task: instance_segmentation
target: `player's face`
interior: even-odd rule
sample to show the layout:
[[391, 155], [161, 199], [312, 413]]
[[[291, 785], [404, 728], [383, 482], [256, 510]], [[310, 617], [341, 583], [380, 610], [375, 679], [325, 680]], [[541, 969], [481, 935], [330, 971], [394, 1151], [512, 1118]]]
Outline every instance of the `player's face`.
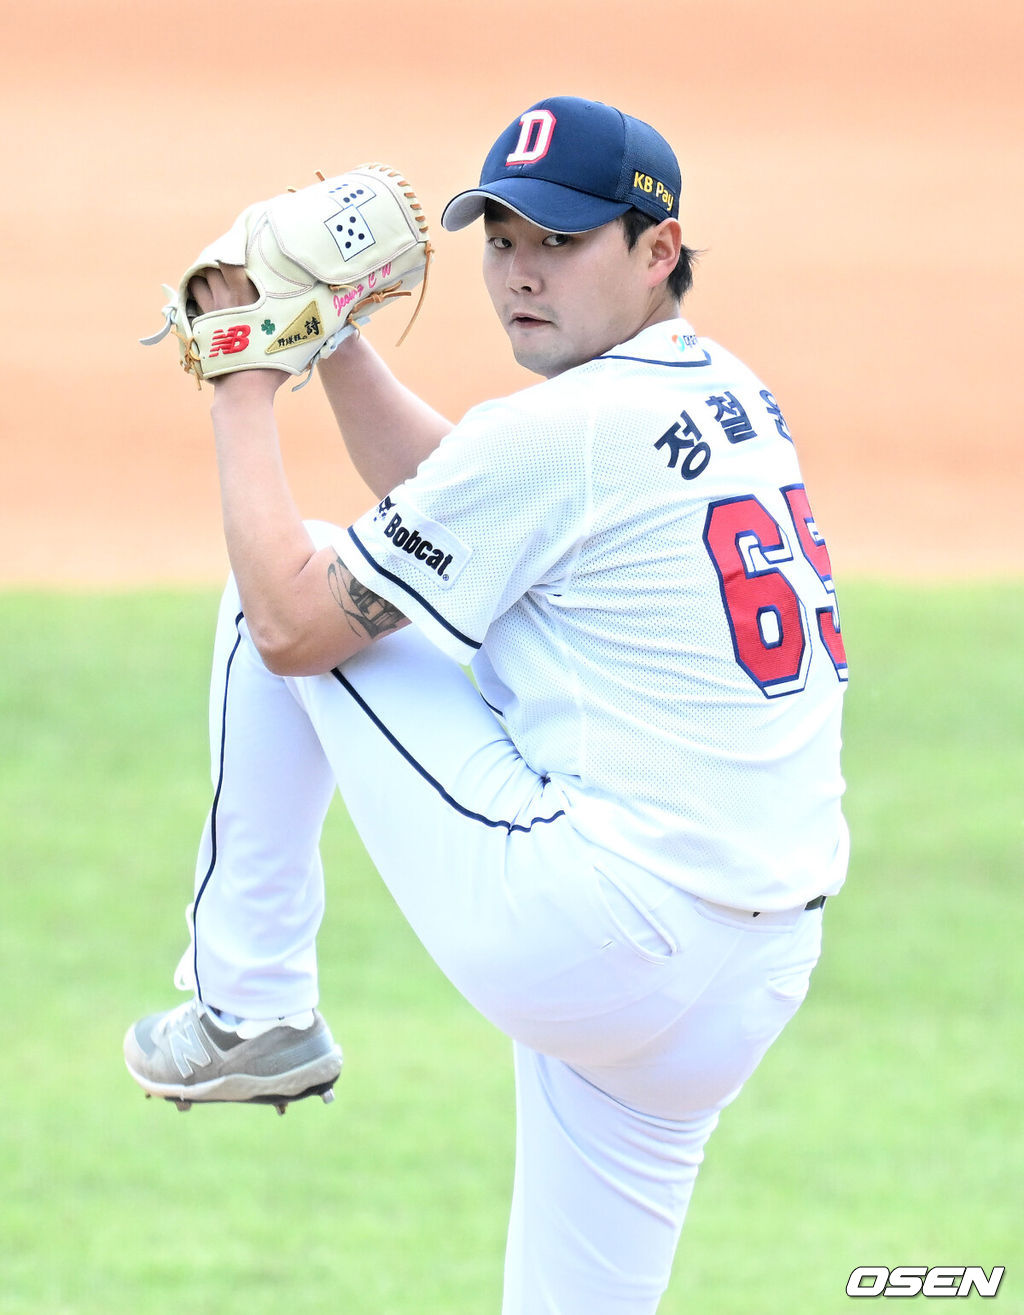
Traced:
[[508, 335], [517, 362], [547, 379], [589, 360], [629, 338], [651, 323], [677, 315], [678, 305], [668, 297], [662, 277], [652, 279], [649, 244], [642, 239], [630, 252], [621, 223], [614, 222], [582, 234], [559, 234], [537, 226], [505, 208], [491, 207], [485, 221], [484, 279], [494, 307]]

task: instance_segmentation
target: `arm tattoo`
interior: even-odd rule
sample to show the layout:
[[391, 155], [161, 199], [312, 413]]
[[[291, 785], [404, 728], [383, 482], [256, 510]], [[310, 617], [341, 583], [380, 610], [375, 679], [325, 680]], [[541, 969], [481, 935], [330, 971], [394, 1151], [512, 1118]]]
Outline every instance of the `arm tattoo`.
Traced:
[[328, 568], [328, 584], [352, 631], [376, 638], [399, 627], [406, 619], [398, 609], [362, 584], [348, 572], [339, 556]]

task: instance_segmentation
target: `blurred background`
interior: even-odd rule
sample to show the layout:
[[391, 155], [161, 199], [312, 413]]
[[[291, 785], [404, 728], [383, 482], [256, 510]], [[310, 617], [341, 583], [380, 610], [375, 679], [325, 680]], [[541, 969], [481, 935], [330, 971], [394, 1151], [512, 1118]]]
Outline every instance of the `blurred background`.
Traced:
[[[401, 349], [402, 308], [375, 318], [367, 334], [404, 379], [448, 415], [533, 382], [512, 360], [479, 281], [480, 231], [442, 232], [443, 203], [472, 183], [494, 137], [533, 102], [553, 93], [601, 98], [655, 124], [678, 149], [686, 241], [703, 252], [686, 312], [698, 331], [724, 342], [763, 378], [783, 405], [836, 571], [852, 670], [843, 755], [854, 849], [850, 883], [828, 911], [829, 946], [808, 1003], [715, 1133], [664, 1315], [841, 1315], [848, 1274], [862, 1264], [1006, 1265], [1000, 1315], [1024, 1315], [1022, 916], [1024, 557], [1019, 402], [1024, 292], [1024, 9], [1019, 0], [743, 0], [478, 4], [469, 0], [170, 4], [149, 0], [1, 0], [0, 317], [8, 365], [0, 406], [0, 958], [6, 1084], [0, 1146], [0, 1315], [266, 1315], [325, 1306], [377, 1315], [474, 1315], [497, 1309], [514, 1127], [506, 1043], [440, 977], [394, 908], [340, 807], [329, 815], [324, 854], [332, 892], [320, 942], [323, 1002], [348, 1058], [333, 1110], [176, 1112], [143, 1101], [121, 1065], [121, 1035], [134, 1016], [170, 1005], [199, 828], [211, 798], [205, 740], [210, 631], [226, 566], [208, 412], [211, 395], [180, 372], [175, 341], [139, 346], [161, 324], [162, 291], [248, 202], [373, 159], [400, 167], [422, 195], [437, 252], [421, 317]], [[350, 469], [318, 385], [279, 400], [286, 463], [303, 512], [345, 522], [372, 501]]]
[[[571, 93], [608, 101], [655, 124], [676, 146], [683, 170], [682, 214], [687, 241], [704, 252], [687, 311], [698, 331], [723, 341], [763, 377], [783, 404], [837, 572], [948, 577], [1021, 572], [1024, 540], [1014, 531], [1022, 465], [1016, 391], [1021, 348], [1024, 102], [1019, 91], [1024, 7], [1010, 0], [804, 0], [628, 5], [611, 0], [481, 5], [465, 0], [377, 0], [367, 5], [226, 0], [196, 8], [120, 0], [38, 0], [29, 8], [5, 2], [1, 227], [5, 263], [0, 298], [9, 368], [0, 413], [0, 587], [219, 583], [225, 570], [207, 412], [209, 398], [178, 370], [173, 340], [146, 350], [136, 340], [160, 327], [161, 290], [251, 200], [370, 159], [400, 166], [423, 197], [438, 254], [419, 324], [400, 350], [401, 312], [377, 318], [368, 333], [403, 378], [454, 419], [476, 402], [533, 381], [512, 362], [478, 280], [479, 232], [443, 233], [438, 216], [449, 195], [472, 183], [496, 133], [538, 98]], [[316, 386], [280, 405], [287, 462], [302, 511], [344, 521], [370, 501], [347, 464]]]

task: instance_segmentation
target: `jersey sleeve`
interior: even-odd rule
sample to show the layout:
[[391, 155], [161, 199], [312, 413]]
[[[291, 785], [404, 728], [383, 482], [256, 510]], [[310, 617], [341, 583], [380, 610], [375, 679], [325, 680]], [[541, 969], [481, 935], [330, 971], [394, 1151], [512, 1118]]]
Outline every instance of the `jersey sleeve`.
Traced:
[[491, 622], [526, 594], [556, 592], [569, 569], [589, 521], [590, 502], [585, 427], [578, 419], [564, 423], [516, 404], [514, 399], [477, 406], [441, 443], [412, 478], [396, 488], [350, 527], [338, 550], [344, 564], [360, 582], [402, 611], [441, 649], [460, 663], [468, 663], [480, 648]]

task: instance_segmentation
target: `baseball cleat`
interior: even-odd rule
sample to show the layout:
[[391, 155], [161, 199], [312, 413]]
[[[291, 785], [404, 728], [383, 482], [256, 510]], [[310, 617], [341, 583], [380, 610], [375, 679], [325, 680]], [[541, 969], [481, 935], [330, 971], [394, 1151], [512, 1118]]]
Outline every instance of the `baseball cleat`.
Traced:
[[333, 1087], [342, 1068], [342, 1053], [319, 1012], [311, 1011], [311, 1022], [304, 1027], [287, 1022], [267, 1026], [253, 1036], [251, 1024], [235, 1029], [223, 1024], [201, 1001], [193, 999], [175, 1009], [144, 1018], [130, 1027], [123, 1042], [126, 1068], [147, 1094], [174, 1102], [183, 1113], [195, 1103], [234, 1102], [274, 1105], [282, 1115], [290, 1102], [319, 1094], [326, 1104], [334, 1099]]

